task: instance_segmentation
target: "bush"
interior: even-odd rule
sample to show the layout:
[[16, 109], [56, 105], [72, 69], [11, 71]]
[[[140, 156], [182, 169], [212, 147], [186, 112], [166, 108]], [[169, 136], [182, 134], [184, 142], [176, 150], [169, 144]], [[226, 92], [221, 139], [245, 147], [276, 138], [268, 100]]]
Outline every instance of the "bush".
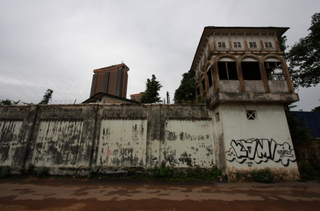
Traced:
[[129, 179], [154, 180], [175, 181], [210, 181], [217, 179], [218, 176], [222, 176], [222, 171], [215, 166], [214, 166], [209, 170], [205, 168], [201, 168], [198, 166], [195, 168], [190, 168], [185, 172], [176, 172], [173, 168], [169, 166], [161, 165], [160, 167], [156, 165], [152, 168], [147, 170], [141, 169], [140, 169], [138, 173], [136, 170], [132, 169], [128, 169], [128, 175], [124, 178]]
[[9, 176], [10, 176], [10, 167], [8, 166], [4, 167], [0, 167], [0, 178], [5, 178]]
[[218, 176], [222, 176], [222, 173], [220, 169], [218, 169], [218, 167], [214, 165], [210, 170], [210, 171], [206, 169], [202, 169], [198, 166], [197, 165], [196, 169], [189, 169], [188, 168], [186, 177], [190, 179], [191, 180], [213, 180], [217, 179]]
[[41, 168], [40, 170], [39, 168], [36, 174], [37, 177], [40, 178], [44, 178], [48, 176], [49, 176], [49, 168]]
[[33, 175], [34, 173], [34, 165], [30, 163], [29, 163], [27, 168], [26, 171], [27, 175]]
[[253, 172], [253, 179], [255, 182], [268, 183], [274, 183], [275, 179], [273, 174], [269, 168], [265, 168], [267, 169], [261, 169], [257, 171], [255, 169]]
[[320, 179], [320, 166], [314, 166], [314, 167], [311, 165], [306, 163], [302, 163], [299, 168], [300, 175], [300, 179], [303, 181], [314, 180]]
[[210, 171], [210, 173], [213, 178], [217, 178], [218, 176], [222, 176], [222, 172], [218, 167], [214, 165], [214, 167], [213, 165]]
[[150, 169], [150, 171], [152, 175], [155, 179], [170, 179], [174, 174], [174, 170], [170, 166], [166, 166], [162, 165], [161, 167], [158, 167], [156, 164], [153, 169]]
[[94, 173], [92, 169], [91, 168], [88, 172], [88, 176], [86, 177], [90, 178], [93, 178], [94, 177]]

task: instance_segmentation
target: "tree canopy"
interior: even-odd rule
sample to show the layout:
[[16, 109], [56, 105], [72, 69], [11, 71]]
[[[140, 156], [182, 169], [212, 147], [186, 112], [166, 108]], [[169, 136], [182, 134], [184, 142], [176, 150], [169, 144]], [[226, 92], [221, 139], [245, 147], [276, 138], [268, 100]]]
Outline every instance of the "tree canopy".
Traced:
[[40, 104], [48, 104], [48, 103], [52, 96], [53, 90], [49, 89], [47, 89], [46, 93], [45, 93], [41, 102], [38, 103]]
[[16, 102], [9, 99], [5, 99], [7, 100], [0, 100], [0, 105], [18, 105], [20, 101], [20, 100]]
[[175, 90], [174, 99], [175, 103], [191, 103], [195, 102], [195, 72], [191, 70], [190, 70], [182, 75], [183, 77], [181, 81], [180, 86]]
[[282, 52], [283, 51], [284, 52], [287, 48], [286, 44], [287, 38], [285, 35], [283, 36], [281, 36], [278, 41], [279, 41], [279, 45]]
[[312, 108], [312, 112], [320, 112], [320, 106], [315, 107], [313, 110]]
[[158, 91], [160, 90], [162, 86], [158, 80], [157, 82], [155, 75], [152, 75], [152, 79], [150, 80], [148, 77], [146, 84], [146, 89], [144, 93], [141, 98], [141, 103], [153, 103], [162, 102], [160, 99]]
[[311, 32], [305, 37], [300, 39], [299, 42], [294, 45], [286, 56], [287, 60], [289, 63], [289, 68], [293, 84], [296, 88], [299, 86], [304, 87], [308, 87], [317, 85], [320, 81], [320, 13], [316, 13], [312, 16], [311, 27], [307, 30]]

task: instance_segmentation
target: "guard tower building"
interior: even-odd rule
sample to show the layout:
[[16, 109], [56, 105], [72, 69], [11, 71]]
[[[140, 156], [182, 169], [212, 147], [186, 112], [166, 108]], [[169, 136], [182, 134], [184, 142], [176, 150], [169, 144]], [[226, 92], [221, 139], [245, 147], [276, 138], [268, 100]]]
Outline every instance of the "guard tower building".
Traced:
[[289, 29], [285, 27], [221, 27], [209, 26], [204, 29], [190, 69], [196, 72], [196, 95], [206, 103], [213, 117], [213, 133], [215, 141], [215, 152], [217, 165], [231, 176], [233, 172], [244, 172], [259, 168], [267, 167], [279, 172], [286, 172], [286, 176], [293, 177], [299, 175], [298, 171], [284, 106], [299, 100], [297, 95], [294, 91], [287, 66], [283, 56], [284, 52], [280, 49], [279, 38]]

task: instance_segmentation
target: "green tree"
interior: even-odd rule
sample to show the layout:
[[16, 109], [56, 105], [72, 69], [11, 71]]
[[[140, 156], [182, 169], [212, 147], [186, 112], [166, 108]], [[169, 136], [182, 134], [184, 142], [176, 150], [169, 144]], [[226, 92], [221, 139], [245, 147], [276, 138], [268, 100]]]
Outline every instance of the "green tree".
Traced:
[[44, 95], [42, 101], [38, 104], [48, 104], [48, 103], [52, 96], [53, 90], [49, 89], [47, 89], [46, 93]]
[[320, 106], [315, 107], [313, 110], [312, 108], [312, 112], [320, 112]]
[[175, 103], [191, 103], [195, 102], [195, 72], [191, 70], [190, 70], [182, 75], [183, 77], [181, 81], [180, 86], [175, 90], [174, 99]]
[[21, 100], [14, 102], [16, 101], [14, 101], [7, 99], [5, 100], [0, 100], [0, 105], [17, 105], [20, 101]]
[[314, 140], [312, 136], [311, 135], [311, 130], [303, 121], [296, 118], [294, 114], [288, 111], [286, 112], [288, 124], [292, 140], [294, 145], [297, 146], [312, 142]]
[[281, 36], [278, 41], [279, 41], [279, 45], [281, 50], [284, 52], [287, 48], [286, 44], [287, 38], [286, 36]]
[[166, 94], [167, 98], [167, 104], [170, 104], [170, 96], [168, 90]]
[[304, 38], [301, 38], [298, 43], [294, 45], [286, 56], [287, 60], [289, 63], [289, 68], [293, 85], [297, 88], [298, 86], [305, 87], [316, 86], [320, 81], [320, 41], [319, 43], [320, 37], [320, 13], [316, 13], [312, 16], [311, 27], [307, 30], [311, 32]]
[[157, 82], [155, 75], [152, 75], [152, 79], [150, 80], [148, 77], [146, 84], [146, 89], [144, 93], [141, 98], [141, 103], [153, 103], [162, 102], [160, 99], [158, 91], [160, 90], [162, 86], [158, 80]]

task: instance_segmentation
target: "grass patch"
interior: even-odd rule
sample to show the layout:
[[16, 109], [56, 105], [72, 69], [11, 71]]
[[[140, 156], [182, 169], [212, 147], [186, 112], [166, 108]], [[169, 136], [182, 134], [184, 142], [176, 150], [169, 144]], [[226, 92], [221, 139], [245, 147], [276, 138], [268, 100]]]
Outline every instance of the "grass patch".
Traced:
[[138, 172], [131, 172], [134, 170], [130, 170], [128, 175], [123, 178], [126, 179], [152, 180], [171, 181], [209, 181], [216, 180], [219, 176], [223, 176], [221, 170], [216, 167], [218, 166], [213, 166], [210, 170], [208, 169], [200, 168], [199, 166], [194, 169], [189, 169], [185, 172], [176, 172], [178, 171], [169, 166], [163, 166], [165, 165], [159, 166], [155, 165], [153, 168], [146, 170], [141, 170]]
[[275, 178], [273, 174], [269, 168], [264, 168], [266, 169], [254, 170], [252, 175], [253, 179], [255, 182], [266, 183], [273, 183], [275, 182]]
[[318, 180], [320, 180], [320, 165], [312, 165], [305, 163], [301, 163], [301, 165], [299, 167], [300, 177], [300, 181]]
[[44, 178], [49, 176], [49, 168], [41, 168], [36, 171], [36, 176], [39, 178]]
[[6, 167], [0, 167], [0, 178], [5, 178], [10, 176], [11, 175], [10, 171], [10, 167], [8, 166], [4, 166]]

